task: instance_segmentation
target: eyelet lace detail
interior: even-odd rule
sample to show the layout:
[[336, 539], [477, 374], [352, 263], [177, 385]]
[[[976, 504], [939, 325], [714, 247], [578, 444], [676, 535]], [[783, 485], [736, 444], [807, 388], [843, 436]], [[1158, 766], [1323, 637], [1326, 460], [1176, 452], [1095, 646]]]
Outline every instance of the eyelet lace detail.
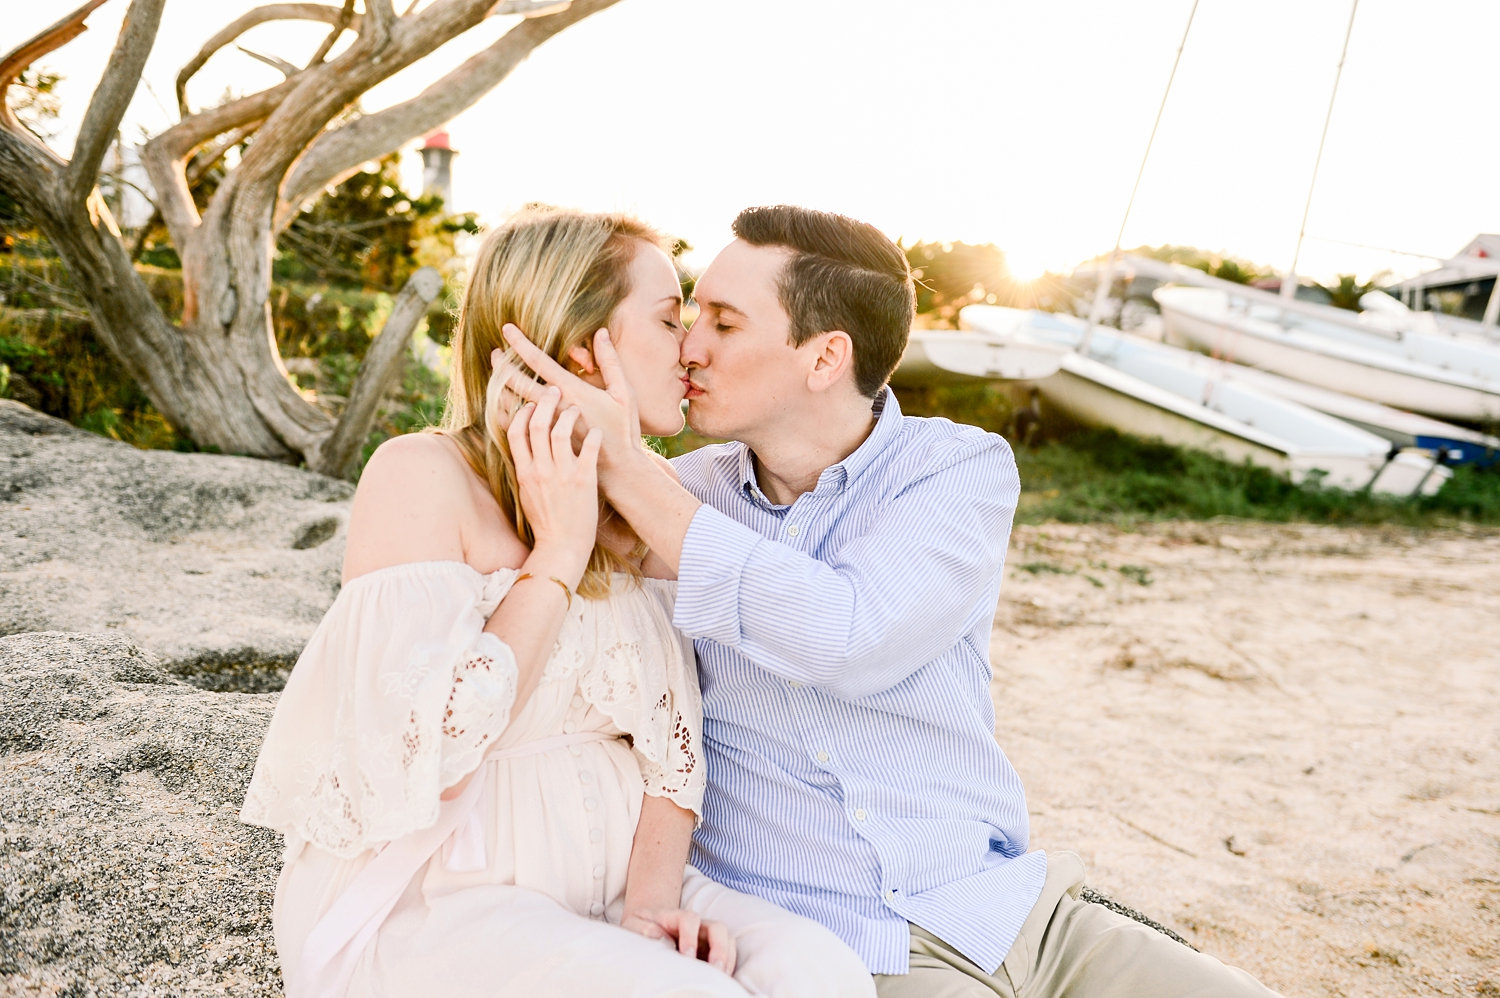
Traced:
[[[464, 566], [430, 563], [373, 580], [357, 579], [345, 587], [306, 648], [278, 703], [241, 814], [242, 821], [273, 828], [347, 858], [436, 821], [441, 794], [479, 766], [486, 752], [508, 726], [519, 680], [512, 651], [482, 627], [516, 577], [512, 570], [481, 576]], [[568, 682], [630, 737], [647, 794], [669, 797], [681, 807], [701, 814], [705, 776], [695, 748], [700, 738], [701, 708], [691, 641], [671, 627], [671, 584], [648, 581], [632, 590], [626, 582], [606, 600], [575, 600], [544, 671], [543, 682]]]
[[427, 563], [376, 573], [346, 585], [310, 641], [281, 696], [243, 805], [241, 820], [283, 831], [292, 843], [305, 840], [344, 858], [429, 825], [436, 819], [441, 793], [478, 767], [486, 750], [508, 725], [519, 679], [511, 649], [484, 630], [483, 603], [497, 604], [516, 574], [510, 570], [483, 577], [462, 565]]
[[622, 588], [606, 600], [581, 602], [565, 623], [543, 676], [544, 681], [576, 681], [580, 694], [630, 736], [640, 766], [645, 793], [666, 797], [685, 809], [701, 814], [705, 778], [695, 750], [701, 724], [701, 707], [692, 642], [671, 626], [671, 602], [676, 587], [658, 580], [644, 580], [633, 589]]

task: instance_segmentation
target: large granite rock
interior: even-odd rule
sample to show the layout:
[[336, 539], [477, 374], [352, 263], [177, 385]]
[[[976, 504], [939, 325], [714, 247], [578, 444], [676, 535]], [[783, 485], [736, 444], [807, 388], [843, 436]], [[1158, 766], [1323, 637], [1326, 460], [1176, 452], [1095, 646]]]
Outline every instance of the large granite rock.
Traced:
[[0, 567], [0, 635], [39, 631], [116, 632], [159, 658], [169, 671], [207, 689], [276, 690], [337, 591], [351, 486], [345, 482], [264, 461], [225, 456], [143, 451], [87, 433], [12, 401], [0, 400]]
[[0, 636], [0, 699], [0, 995], [270, 995], [281, 990], [269, 919], [281, 844], [276, 835], [235, 820], [276, 696], [288, 670], [337, 591], [351, 485], [268, 462], [224, 456], [142, 451], [86, 433], [11, 401], [0, 400]]
[[279, 835], [238, 823], [236, 817], [276, 695], [203, 691], [171, 675], [153, 657], [117, 633], [72, 634], [49, 632], [0, 637], [0, 994], [88, 996], [205, 995], [271, 995], [280, 993], [279, 972], [271, 940], [270, 911], [281, 846]]

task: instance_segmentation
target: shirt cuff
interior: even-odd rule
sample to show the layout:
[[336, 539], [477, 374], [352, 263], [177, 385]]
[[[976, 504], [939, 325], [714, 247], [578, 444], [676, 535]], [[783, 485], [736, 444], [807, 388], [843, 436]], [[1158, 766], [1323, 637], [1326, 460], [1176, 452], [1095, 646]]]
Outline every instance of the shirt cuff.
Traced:
[[673, 625], [690, 637], [707, 639], [731, 646], [737, 645], [741, 634], [740, 615], [740, 587], [745, 566], [755, 549], [765, 538], [704, 503], [700, 506], [690, 523], [683, 540], [678, 573], [678, 585], [673, 617]]

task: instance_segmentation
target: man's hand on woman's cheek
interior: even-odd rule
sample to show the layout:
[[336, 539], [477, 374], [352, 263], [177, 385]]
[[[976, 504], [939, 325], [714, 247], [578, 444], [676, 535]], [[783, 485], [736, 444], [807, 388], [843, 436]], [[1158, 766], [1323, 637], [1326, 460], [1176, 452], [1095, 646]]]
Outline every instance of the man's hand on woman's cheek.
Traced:
[[593, 352], [605, 384], [604, 388], [598, 388], [568, 371], [529, 340], [521, 330], [509, 323], [502, 329], [507, 343], [518, 358], [536, 372], [539, 382], [511, 362], [498, 350], [491, 355], [494, 368], [492, 380], [499, 379], [504, 395], [495, 408], [504, 413], [496, 418], [504, 419], [525, 401], [538, 401], [548, 384], [562, 391], [562, 406], [576, 406], [580, 411], [579, 440], [583, 431], [596, 427], [602, 431], [604, 438], [599, 470], [604, 474], [624, 463], [643, 446], [635, 397], [625, 377], [607, 330], [601, 329], [594, 335]]

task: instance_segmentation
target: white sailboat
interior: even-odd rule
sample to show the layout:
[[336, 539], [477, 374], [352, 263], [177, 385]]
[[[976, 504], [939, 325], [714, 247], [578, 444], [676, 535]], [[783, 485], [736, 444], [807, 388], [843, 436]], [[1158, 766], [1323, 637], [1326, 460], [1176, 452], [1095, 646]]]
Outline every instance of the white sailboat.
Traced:
[[1500, 439], [1471, 429], [1242, 365], [1195, 353], [1182, 352], [1178, 360], [1208, 376], [1236, 382], [1324, 413], [1380, 436], [1399, 448], [1418, 448], [1432, 453], [1448, 466], [1472, 463], [1488, 465], [1500, 461]]
[[1060, 368], [1062, 350], [1040, 344], [1009, 341], [973, 332], [946, 330], [913, 330], [898, 367], [892, 375], [892, 384], [898, 387], [918, 387], [1011, 380], [1032, 381], [1050, 376]]
[[1327, 415], [1202, 369], [1183, 351], [1107, 329], [1090, 330], [1082, 319], [1049, 313], [978, 305], [962, 309], [959, 320], [964, 326], [1010, 342], [1047, 344], [1072, 350], [1086, 346], [1090, 354], [1065, 353], [1058, 373], [1036, 383], [1044, 402], [1081, 423], [1114, 427], [1124, 432], [1214, 454], [1234, 463], [1246, 460], [1285, 475], [1297, 483], [1315, 482], [1348, 490], [1364, 489], [1390, 494], [1433, 494], [1451, 474], [1426, 452], [1393, 448], [1386, 439]]
[[1267, 302], [1262, 295], [1209, 288], [1162, 287], [1153, 294], [1162, 311], [1167, 340], [1305, 382], [1438, 418], [1486, 424], [1500, 420], [1500, 350], [1470, 339], [1428, 334], [1411, 330], [1393, 332], [1364, 324], [1336, 309], [1297, 302]]

